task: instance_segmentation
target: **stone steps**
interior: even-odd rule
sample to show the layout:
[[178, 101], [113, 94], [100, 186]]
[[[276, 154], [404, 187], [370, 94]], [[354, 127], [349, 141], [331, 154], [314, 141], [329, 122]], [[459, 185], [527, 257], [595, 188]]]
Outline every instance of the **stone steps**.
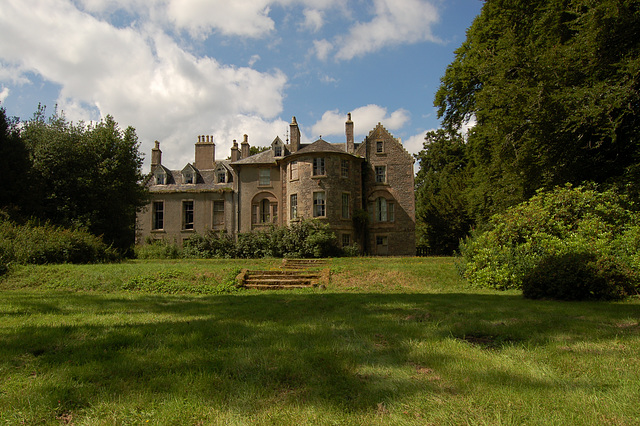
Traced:
[[284, 258], [282, 264], [282, 268], [287, 269], [304, 269], [322, 267], [326, 265], [327, 263], [326, 259], [288, 259]]
[[283, 262], [282, 270], [253, 270], [243, 269], [236, 279], [238, 286], [257, 289], [283, 289], [304, 288], [322, 286], [328, 284], [330, 276], [330, 272], [329, 268], [317, 269], [327, 264], [325, 260], [320, 260], [314, 259], [310, 262], [303, 261], [290, 263], [291, 259], [285, 259]]

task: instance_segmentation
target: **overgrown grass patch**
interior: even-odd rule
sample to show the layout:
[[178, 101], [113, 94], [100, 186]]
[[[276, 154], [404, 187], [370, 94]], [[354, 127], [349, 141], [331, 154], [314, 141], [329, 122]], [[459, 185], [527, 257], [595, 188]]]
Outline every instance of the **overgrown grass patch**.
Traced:
[[[73, 291], [49, 290], [46, 283], [26, 285], [25, 269], [0, 283], [4, 290], [0, 302], [0, 423], [17, 424], [254, 424], [635, 424], [640, 416], [640, 300], [612, 303], [531, 301], [514, 292], [468, 290], [455, 274], [451, 259], [376, 259], [332, 260], [333, 282], [326, 290], [244, 292], [222, 295], [165, 294], [112, 290], [132, 276], [177, 270], [185, 280], [200, 273], [224, 279], [238, 264], [233, 261], [138, 262], [120, 265], [97, 265], [96, 269], [39, 267], [31, 271], [32, 275], [64, 281], [65, 270]], [[264, 268], [279, 266], [279, 260], [265, 260]], [[82, 280], [103, 282], [80, 286]]]

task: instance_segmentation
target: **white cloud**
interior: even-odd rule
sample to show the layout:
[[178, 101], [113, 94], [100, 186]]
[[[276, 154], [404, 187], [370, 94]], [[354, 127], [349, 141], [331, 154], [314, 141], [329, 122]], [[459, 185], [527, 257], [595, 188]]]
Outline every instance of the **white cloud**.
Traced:
[[252, 55], [248, 63], [248, 66], [251, 67], [261, 59], [260, 55], [254, 54], [256, 55]]
[[429, 2], [422, 0], [374, 0], [375, 16], [371, 21], [356, 24], [346, 36], [338, 37], [336, 43], [340, 48], [335, 58], [341, 60], [347, 60], [393, 45], [426, 41], [435, 42], [439, 40], [431, 33], [431, 26], [439, 19], [437, 9]]
[[326, 60], [333, 49], [332, 43], [328, 41], [323, 39], [324, 40], [313, 40], [313, 49], [317, 58], [322, 61]]
[[[0, 13], [0, 25], [3, 35], [0, 39], [0, 57], [18, 66], [23, 72], [32, 71], [61, 86], [58, 103], [70, 120], [98, 119], [97, 115], [112, 114], [121, 126], [134, 125], [142, 143], [142, 152], [149, 152], [154, 139], [161, 140], [168, 159], [182, 163], [193, 160], [192, 138], [199, 134], [209, 134], [219, 127], [231, 128], [229, 123], [261, 121], [274, 119], [281, 111], [286, 76], [281, 72], [262, 73], [248, 68], [226, 66], [209, 57], [196, 57], [180, 48], [173, 39], [150, 25], [137, 28], [116, 28], [76, 9], [70, 2], [61, 0], [39, 0], [37, 7], [25, 8], [19, 0], [9, 0]], [[221, 148], [231, 147], [231, 140], [220, 140]]]
[[[391, 131], [399, 129], [409, 120], [409, 115], [407, 111], [403, 109], [399, 109], [388, 115], [387, 109], [376, 105], [367, 105], [355, 109], [351, 111], [352, 119], [354, 123], [354, 131], [355, 135], [362, 137], [369, 133], [378, 123], [384, 123], [385, 128]], [[347, 118], [347, 112], [343, 113], [337, 110], [331, 110], [324, 113], [320, 121], [316, 122], [312, 127], [311, 134], [318, 135], [344, 135], [345, 131], [345, 122]]]
[[4, 102], [4, 100], [8, 97], [10, 92], [9, 88], [5, 87], [4, 86], [0, 92], [0, 103]]
[[324, 24], [324, 14], [322, 11], [315, 9], [308, 9], [303, 12], [304, 20], [301, 26], [304, 29], [310, 30], [312, 32], [316, 32], [320, 30]]

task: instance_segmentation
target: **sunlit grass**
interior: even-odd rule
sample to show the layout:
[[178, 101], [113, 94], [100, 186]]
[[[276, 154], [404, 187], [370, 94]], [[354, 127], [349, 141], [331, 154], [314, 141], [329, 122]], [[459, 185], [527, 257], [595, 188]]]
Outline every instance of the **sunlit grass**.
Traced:
[[[255, 424], [638, 424], [640, 411], [640, 303], [637, 299], [620, 303], [576, 303], [524, 300], [518, 293], [469, 290], [457, 276], [450, 258], [430, 259], [332, 259], [332, 282], [327, 289], [277, 292], [245, 291], [228, 295], [150, 294], [120, 291], [117, 283], [162, 269], [180, 272], [180, 279], [197, 284], [197, 275], [222, 280], [239, 265], [234, 261], [137, 262], [123, 265], [45, 266], [18, 271], [0, 284], [5, 289], [0, 300], [0, 423], [21, 424]], [[262, 267], [276, 267], [280, 260], [265, 260]], [[52, 291], [47, 276], [60, 282]]]

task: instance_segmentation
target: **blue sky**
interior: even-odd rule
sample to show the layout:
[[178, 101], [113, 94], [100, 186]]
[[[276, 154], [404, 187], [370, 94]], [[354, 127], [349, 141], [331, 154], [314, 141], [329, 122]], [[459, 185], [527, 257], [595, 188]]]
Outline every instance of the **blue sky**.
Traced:
[[268, 146], [277, 135], [284, 139], [292, 116], [296, 116], [305, 143], [321, 137], [329, 142], [344, 142], [344, 122], [351, 111], [358, 142], [379, 122], [402, 141], [409, 153], [420, 151], [425, 132], [439, 126], [432, 100], [443, 73], [483, 4], [481, 0], [40, 0], [4, 0], [0, 12], [0, 100], [8, 113], [28, 120], [41, 102], [50, 113], [56, 104], [73, 121], [92, 121], [111, 113], [122, 127], [135, 127], [147, 160], [154, 140], [160, 140], [164, 164], [171, 168], [181, 168], [193, 159], [193, 145], [201, 134], [214, 136], [217, 159], [227, 158], [233, 140], [248, 134], [251, 145]]

